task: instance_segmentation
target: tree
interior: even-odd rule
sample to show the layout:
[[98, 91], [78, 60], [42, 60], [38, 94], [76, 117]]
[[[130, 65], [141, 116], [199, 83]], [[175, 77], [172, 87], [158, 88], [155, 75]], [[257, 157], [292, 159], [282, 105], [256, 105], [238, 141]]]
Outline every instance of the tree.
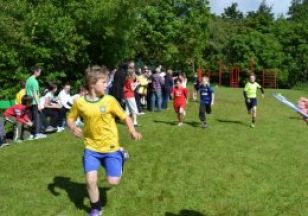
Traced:
[[224, 13], [222, 15], [223, 18], [228, 19], [235, 19], [233, 20], [239, 19], [243, 19], [243, 17], [244, 17], [242, 12], [237, 9], [238, 5], [236, 2], [233, 2], [230, 6], [224, 9]]

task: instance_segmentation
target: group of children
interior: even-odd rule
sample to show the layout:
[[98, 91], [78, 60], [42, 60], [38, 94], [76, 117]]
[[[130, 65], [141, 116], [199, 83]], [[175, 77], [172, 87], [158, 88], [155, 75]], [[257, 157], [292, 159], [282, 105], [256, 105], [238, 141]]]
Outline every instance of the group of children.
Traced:
[[[98, 188], [98, 170], [101, 165], [106, 170], [107, 180], [110, 185], [115, 185], [119, 184], [121, 179], [124, 163], [128, 158], [128, 154], [120, 145], [118, 131], [116, 124], [116, 118], [124, 122], [128, 128], [128, 132], [133, 140], [139, 140], [143, 137], [134, 127], [138, 126], [136, 118], [137, 111], [136, 102], [131, 99], [136, 86], [133, 81], [134, 75], [134, 70], [129, 68], [126, 82], [124, 88], [124, 97], [126, 102], [127, 112], [132, 115], [127, 115], [117, 100], [106, 93], [108, 82], [108, 72], [107, 68], [99, 66], [94, 66], [88, 68], [85, 72], [85, 86], [88, 93], [75, 100], [67, 116], [67, 126], [76, 137], [83, 138], [85, 147], [83, 155], [83, 166], [85, 175], [85, 179], [90, 201], [91, 208], [89, 216], [97, 216], [102, 215], [102, 204]], [[204, 128], [207, 127], [206, 115], [211, 113], [215, 98], [214, 91], [210, 86], [209, 78], [205, 76], [195, 84], [195, 90], [199, 92], [200, 97], [199, 114], [199, 118]], [[188, 97], [188, 91], [185, 85], [180, 78], [174, 80], [175, 84], [170, 93], [173, 99], [173, 106], [177, 116], [179, 126], [183, 125]], [[22, 97], [22, 105], [17, 105], [7, 110], [3, 115], [8, 119], [21, 122], [30, 127], [33, 123], [26, 115], [26, 111], [33, 103], [33, 97], [26, 95]], [[251, 74], [250, 81], [245, 87], [244, 94], [248, 110], [252, 115], [252, 124], [255, 124], [257, 103], [256, 98], [256, 92], [259, 87], [263, 90], [260, 85], [255, 82], [255, 76]], [[84, 124], [82, 129], [76, 123], [78, 118], [83, 119]]]

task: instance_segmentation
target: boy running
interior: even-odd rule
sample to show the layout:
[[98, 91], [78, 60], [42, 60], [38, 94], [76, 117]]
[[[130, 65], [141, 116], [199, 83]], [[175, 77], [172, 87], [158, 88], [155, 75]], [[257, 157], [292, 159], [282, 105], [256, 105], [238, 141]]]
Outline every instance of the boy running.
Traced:
[[202, 77], [201, 82], [200, 84], [196, 85], [196, 90], [199, 92], [200, 96], [199, 116], [199, 118], [201, 122], [203, 128], [207, 128], [208, 126], [207, 122], [206, 121], [206, 113], [209, 114], [212, 112], [212, 106], [214, 105], [214, 101], [215, 97], [214, 91], [210, 86], [209, 82], [209, 78], [207, 76], [203, 76], [205, 77]]
[[[97, 184], [98, 174], [98, 170], [101, 164], [104, 168], [107, 176], [107, 180], [110, 185], [116, 185], [120, 183], [123, 167], [125, 152], [120, 148], [117, 128], [115, 120], [116, 117], [125, 122], [128, 128], [129, 133], [134, 140], [140, 140], [142, 136], [135, 129], [132, 121], [125, 113], [115, 98], [105, 94], [107, 86], [108, 70], [104, 67], [94, 66], [86, 69], [85, 79], [87, 88], [89, 92], [88, 94], [80, 98], [74, 103], [70, 112], [67, 118], [67, 122], [68, 126], [74, 135], [78, 137], [84, 137], [85, 148], [83, 158], [83, 163], [87, 187], [88, 192], [91, 204], [91, 211], [88, 216], [97, 216], [102, 215], [102, 209], [98, 186]], [[78, 117], [82, 117], [84, 121], [84, 129], [83, 131], [74, 124]]]
[[171, 92], [171, 96], [173, 99], [173, 103], [174, 109], [177, 115], [178, 122], [178, 126], [182, 126], [183, 125], [184, 117], [186, 114], [185, 107], [186, 109], [186, 103], [188, 96], [188, 90], [182, 86], [181, 80], [178, 77], [175, 81], [175, 85], [172, 90]]
[[257, 89], [260, 89], [262, 94], [263, 99], [264, 97], [264, 90], [261, 86], [261, 85], [256, 82], [256, 78], [255, 74], [251, 74], [249, 80], [249, 81], [245, 86], [243, 94], [244, 92], [244, 94], [246, 105], [248, 112], [248, 114], [251, 114], [252, 120], [251, 127], [254, 128], [257, 114]]

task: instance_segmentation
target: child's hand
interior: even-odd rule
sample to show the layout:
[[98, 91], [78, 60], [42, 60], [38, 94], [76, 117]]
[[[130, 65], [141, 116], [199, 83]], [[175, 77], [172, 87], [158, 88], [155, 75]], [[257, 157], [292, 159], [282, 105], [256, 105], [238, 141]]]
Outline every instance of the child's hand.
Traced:
[[26, 125], [30, 127], [32, 127], [33, 123], [34, 122], [29, 121], [25, 123], [27, 124]]
[[133, 140], [137, 141], [141, 140], [142, 136], [139, 132], [135, 131], [133, 132], [131, 132], [131, 136]]
[[212, 101], [211, 106], [214, 106], [214, 102], [213, 103]]
[[79, 127], [75, 126], [75, 127], [71, 129], [72, 132], [76, 137], [81, 138], [82, 136], [82, 131]]
[[247, 103], [250, 103], [250, 99], [248, 98], [246, 99]]

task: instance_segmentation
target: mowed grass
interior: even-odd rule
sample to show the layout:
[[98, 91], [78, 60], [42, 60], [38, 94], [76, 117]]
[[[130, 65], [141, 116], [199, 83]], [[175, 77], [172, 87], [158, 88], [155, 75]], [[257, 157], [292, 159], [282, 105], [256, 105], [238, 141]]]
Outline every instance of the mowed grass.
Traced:
[[[99, 183], [105, 209], [105, 216], [185, 216], [276, 215], [308, 215], [308, 126], [300, 119], [298, 115], [282, 105], [270, 95], [275, 92], [280, 92], [294, 102], [301, 96], [307, 96], [308, 92], [284, 90], [267, 90], [265, 100], [259, 99], [257, 127], [253, 129], [249, 127], [250, 118], [245, 109], [241, 89], [216, 88], [216, 101], [212, 114], [208, 117], [209, 129], [200, 128], [198, 117], [198, 103], [189, 102], [187, 110], [186, 124], [181, 127], [175, 126], [175, 116], [171, 104], [169, 110], [159, 113], [149, 113], [139, 118], [143, 140], [137, 143], [130, 139], [124, 125], [119, 125], [121, 144], [130, 152], [130, 160], [126, 163], [122, 181], [118, 187], [109, 188], [106, 184], [104, 172], [101, 168]], [[86, 215], [89, 207], [81, 161], [83, 146], [82, 141], [75, 138], [68, 131], [51, 135], [46, 139], [31, 141], [0, 149], [0, 215], [12, 216], [19, 215], [32, 215], [71, 216]]]

